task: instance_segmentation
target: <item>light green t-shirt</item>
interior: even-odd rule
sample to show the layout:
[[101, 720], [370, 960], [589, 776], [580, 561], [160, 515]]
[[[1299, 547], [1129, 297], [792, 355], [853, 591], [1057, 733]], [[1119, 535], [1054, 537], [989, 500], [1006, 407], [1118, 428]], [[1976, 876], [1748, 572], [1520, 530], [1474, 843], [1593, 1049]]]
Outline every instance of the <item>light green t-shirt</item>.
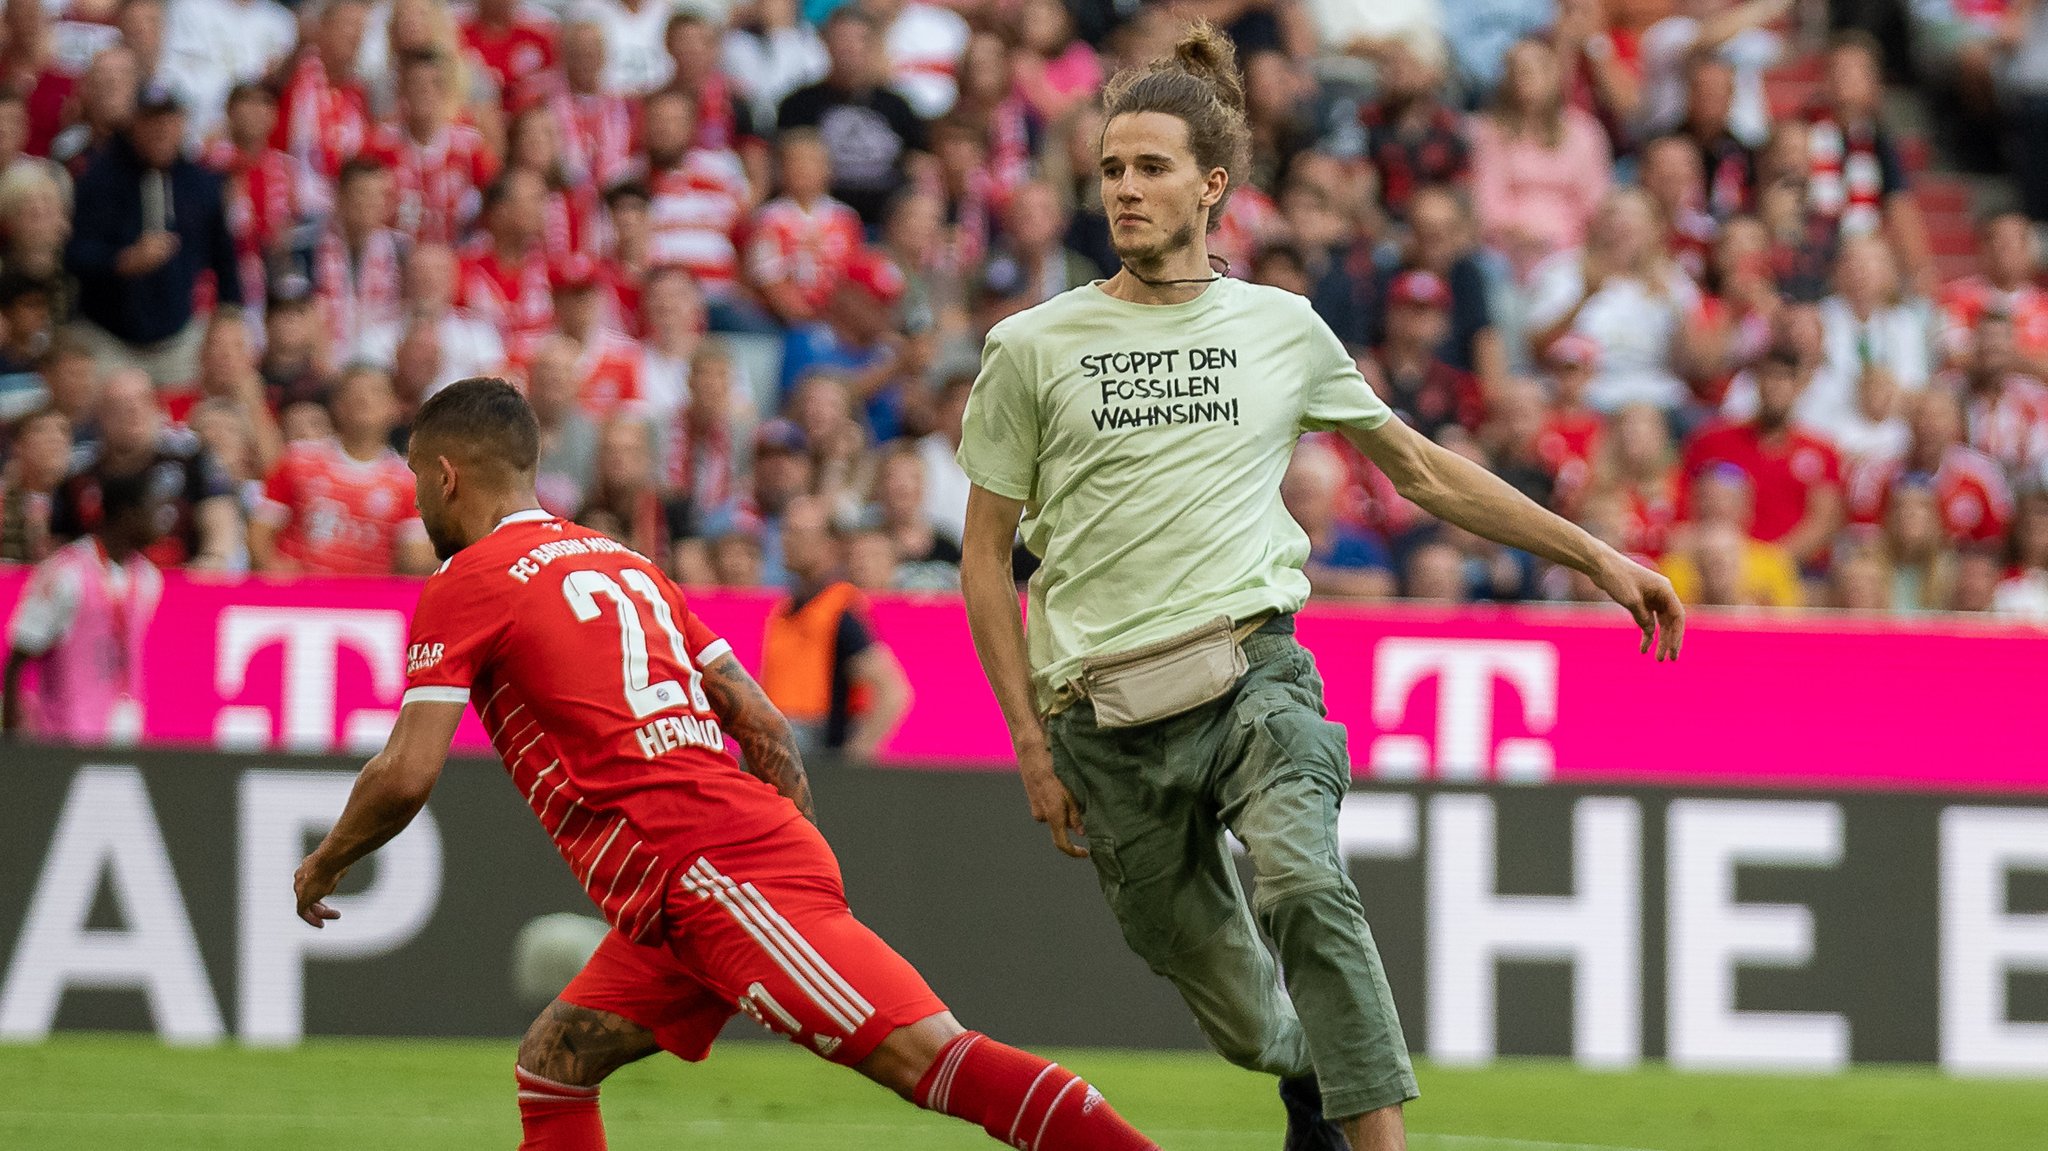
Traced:
[[1308, 597], [1308, 539], [1281, 504], [1280, 483], [1301, 433], [1340, 427], [1377, 428], [1391, 416], [1340, 343], [1302, 296], [1224, 278], [1183, 304], [1141, 305], [1111, 297], [1096, 284], [1073, 289], [1002, 322], [989, 333], [965, 413], [959, 463], [975, 485], [1027, 504], [1023, 540], [1044, 561], [1029, 585], [1028, 654], [1042, 705], [1053, 686], [1074, 678], [1083, 657], [1134, 648], [1190, 629], [1221, 614], [1241, 620], [1269, 610], [1296, 611]]

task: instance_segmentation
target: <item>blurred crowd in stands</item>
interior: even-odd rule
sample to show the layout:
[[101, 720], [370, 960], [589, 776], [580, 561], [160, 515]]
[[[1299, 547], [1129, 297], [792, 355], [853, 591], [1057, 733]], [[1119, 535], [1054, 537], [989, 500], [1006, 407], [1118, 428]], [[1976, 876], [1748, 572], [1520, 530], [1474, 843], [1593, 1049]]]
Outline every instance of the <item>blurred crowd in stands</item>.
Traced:
[[[2048, 11], [2028, 0], [1911, 0], [1892, 45], [1791, 0], [624, 0], [377, 0], [5, 0], [0, 38], [0, 560], [35, 563], [100, 524], [108, 485], [147, 475], [169, 528], [146, 552], [158, 565], [302, 573], [427, 572], [435, 561], [414, 515], [402, 451], [411, 414], [438, 385], [498, 373], [525, 387], [543, 423], [542, 498], [550, 509], [617, 536], [695, 585], [792, 587], [799, 604], [842, 576], [860, 589], [954, 588], [968, 482], [952, 459], [983, 333], [1006, 315], [1115, 272], [1095, 171], [1104, 78], [1167, 51], [1184, 18], [1204, 15], [1232, 32], [1246, 73], [1255, 163], [1210, 242], [1234, 274], [1307, 295], [1401, 417], [1626, 551], [1663, 566], [1692, 604], [1991, 612], [2048, 622], [2048, 310], [2036, 222], [2048, 216]], [[1285, 501], [1312, 539], [1311, 582], [1325, 596], [1495, 602], [1591, 598], [1584, 580], [1428, 520], [1339, 439], [1310, 437], [1286, 479]], [[1970, 186], [1930, 168], [2009, 172], [2008, 211], [1973, 216]], [[1944, 126], [1931, 142], [1894, 127], [1901, 106]]]

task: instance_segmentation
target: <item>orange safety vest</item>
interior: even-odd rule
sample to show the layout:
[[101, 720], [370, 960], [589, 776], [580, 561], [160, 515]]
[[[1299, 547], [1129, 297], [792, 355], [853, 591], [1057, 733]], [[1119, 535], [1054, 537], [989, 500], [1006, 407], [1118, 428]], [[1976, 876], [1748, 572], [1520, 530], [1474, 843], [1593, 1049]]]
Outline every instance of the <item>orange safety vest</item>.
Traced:
[[[848, 611], [864, 613], [867, 605], [864, 595], [853, 584], [841, 581], [829, 585], [798, 607], [792, 598], [779, 602], [767, 619], [762, 653], [760, 683], [769, 700], [792, 721], [818, 724], [831, 718], [837, 639], [841, 621]], [[846, 710], [850, 716], [866, 711], [866, 690], [850, 684]]]

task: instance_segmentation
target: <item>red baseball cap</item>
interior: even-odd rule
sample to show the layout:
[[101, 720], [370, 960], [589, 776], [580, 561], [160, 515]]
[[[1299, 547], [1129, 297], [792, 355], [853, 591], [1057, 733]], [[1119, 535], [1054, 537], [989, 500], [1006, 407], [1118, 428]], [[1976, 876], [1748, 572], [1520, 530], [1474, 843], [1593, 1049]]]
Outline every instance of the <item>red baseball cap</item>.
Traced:
[[852, 253], [845, 274], [846, 281], [882, 304], [892, 306], [900, 301], [907, 289], [905, 278], [892, 261], [875, 250], [865, 248]]
[[571, 253], [553, 262], [549, 271], [550, 286], [555, 292], [582, 290], [595, 286], [599, 278], [598, 263], [591, 257], [582, 253]]
[[1389, 303], [1397, 305], [1410, 305], [1437, 308], [1449, 308], [1452, 302], [1450, 289], [1442, 278], [1431, 272], [1417, 269], [1404, 272], [1396, 276], [1389, 288]]

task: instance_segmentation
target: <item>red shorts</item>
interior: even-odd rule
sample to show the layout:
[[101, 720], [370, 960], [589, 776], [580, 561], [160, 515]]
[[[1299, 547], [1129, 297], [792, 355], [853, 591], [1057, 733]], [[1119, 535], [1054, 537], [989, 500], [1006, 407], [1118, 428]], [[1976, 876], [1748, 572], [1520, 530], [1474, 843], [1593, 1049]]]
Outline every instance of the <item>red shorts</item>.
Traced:
[[704, 1058], [724, 1024], [737, 1012], [837, 1063], [854, 1064], [869, 1056], [890, 1031], [947, 1010], [912, 966], [852, 915], [847, 905], [837, 860], [813, 824], [799, 818], [756, 841], [708, 851], [679, 875], [667, 897], [667, 940], [662, 946], [636, 945], [614, 929], [560, 996], [567, 1002], [620, 1016], [650, 1030], [661, 1047], [690, 1062]]

